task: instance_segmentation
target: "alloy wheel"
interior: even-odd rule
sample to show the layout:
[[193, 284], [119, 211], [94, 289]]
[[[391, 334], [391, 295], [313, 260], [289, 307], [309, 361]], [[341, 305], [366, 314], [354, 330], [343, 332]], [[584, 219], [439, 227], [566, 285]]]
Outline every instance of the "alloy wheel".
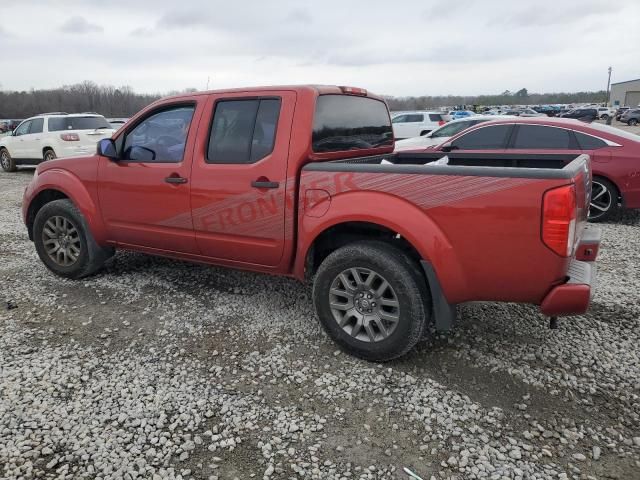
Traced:
[[68, 267], [74, 264], [78, 259], [80, 255], [82, 246], [78, 230], [70, 220], [61, 216], [53, 216], [46, 221], [42, 233], [42, 238], [45, 251], [51, 260], [57, 264], [64, 267]]
[[5, 150], [3, 150], [0, 156], [0, 163], [3, 169], [5, 170], [9, 170], [10, 166], [10, 160], [8, 152]]
[[334, 318], [343, 331], [355, 339], [366, 342], [379, 342], [389, 337], [395, 331], [400, 319], [400, 307], [398, 298], [394, 290], [386, 279], [378, 273], [368, 268], [350, 268], [337, 275], [331, 285], [329, 293], [329, 304]]
[[607, 211], [611, 208], [613, 201], [612, 193], [607, 186], [597, 181], [593, 181], [589, 212], [589, 219], [596, 219], [606, 214]]

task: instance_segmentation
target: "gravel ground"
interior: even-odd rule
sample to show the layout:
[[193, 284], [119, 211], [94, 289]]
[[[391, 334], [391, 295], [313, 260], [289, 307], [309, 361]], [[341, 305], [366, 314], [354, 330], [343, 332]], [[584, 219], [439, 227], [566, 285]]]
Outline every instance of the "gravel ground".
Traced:
[[640, 479], [640, 213], [627, 213], [619, 223], [604, 225], [604, 240], [599, 261], [599, 283], [590, 314], [561, 321], [559, 330], [551, 331], [537, 310], [530, 306], [478, 303], [459, 308], [460, 322], [454, 332], [425, 342], [403, 359], [384, 365], [369, 364], [340, 353], [315, 322], [309, 288], [290, 280], [194, 265], [125, 252], [118, 253], [101, 274], [75, 283], [52, 276], [40, 263], [21, 223], [19, 208], [23, 189], [33, 174], [27, 169], [14, 174], [0, 173], [0, 277], [2, 284], [0, 319], [0, 478], [181, 479], [408, 479], [404, 466], [424, 479]]

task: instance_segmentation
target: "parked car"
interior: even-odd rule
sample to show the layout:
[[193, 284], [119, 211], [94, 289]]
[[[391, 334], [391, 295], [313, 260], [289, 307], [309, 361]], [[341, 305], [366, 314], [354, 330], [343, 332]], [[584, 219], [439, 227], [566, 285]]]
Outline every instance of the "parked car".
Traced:
[[598, 118], [603, 120], [607, 120], [615, 115], [616, 110], [610, 107], [597, 107], [598, 117]]
[[531, 108], [525, 108], [520, 110], [520, 112], [518, 116], [523, 117], [543, 117], [547, 116], [546, 114], [537, 112]]
[[449, 116], [450, 120], [456, 120], [454, 119], [464, 118], [476, 115], [475, 113], [469, 110], [454, 110], [449, 112]]
[[629, 110], [630, 107], [620, 107], [616, 110], [615, 115], [615, 119], [618, 121], [620, 121], [621, 117], [625, 112]]
[[404, 112], [394, 116], [392, 120], [393, 132], [396, 139], [408, 138], [423, 135], [433, 130], [446, 123], [441, 112], [419, 111], [414, 112]]
[[635, 109], [630, 109], [623, 113], [620, 119], [621, 122], [626, 123], [630, 126], [636, 126], [640, 121], [640, 107]]
[[10, 172], [15, 171], [18, 165], [36, 165], [43, 161], [51, 160], [58, 157], [81, 156], [90, 154], [95, 151], [98, 140], [110, 136], [114, 131], [103, 116], [95, 114], [76, 114], [55, 113], [38, 115], [25, 120], [18, 125], [10, 136], [0, 138], [0, 164], [5, 171]]
[[502, 116], [482, 114], [450, 121], [437, 129], [425, 135], [402, 140], [395, 142], [395, 151], [411, 150], [416, 148], [439, 144], [445, 142], [454, 135], [470, 127], [483, 122], [500, 118]]
[[558, 115], [562, 118], [567, 118], [576, 119], [580, 120], [584, 122], [591, 122], [599, 118], [598, 110], [594, 108], [577, 108], [579, 109], [574, 109], [560, 115]]
[[428, 333], [431, 320], [438, 329], [450, 328], [457, 303], [479, 300], [534, 303], [548, 316], [585, 313], [589, 304], [600, 237], [599, 230], [586, 225], [590, 163], [587, 155], [578, 155], [564, 166], [527, 154], [516, 168], [499, 167], [513, 157], [509, 155], [477, 156], [479, 167], [430, 165], [443, 154], [395, 154], [391, 120], [384, 99], [352, 87], [305, 86], [259, 88], [197, 93], [159, 100], [133, 117], [113, 138], [100, 140], [97, 153], [83, 158], [67, 158], [41, 164], [23, 196], [23, 218], [41, 261], [56, 275], [76, 279], [95, 273], [117, 247], [181, 259], [313, 280], [313, 300], [321, 325], [342, 349], [367, 360], [384, 361], [403, 355]]
[[638, 172], [640, 164], [640, 136], [617, 128], [597, 123], [588, 124], [574, 120], [554, 118], [533, 118], [527, 119], [514, 118], [487, 122], [460, 133], [447, 142], [434, 148], [445, 152], [478, 153], [483, 152], [488, 153], [507, 152], [511, 154], [565, 154], [568, 161], [581, 153], [588, 153], [592, 158], [593, 186], [589, 215], [591, 221], [601, 221], [614, 218], [621, 207], [632, 208], [640, 208], [640, 176]]

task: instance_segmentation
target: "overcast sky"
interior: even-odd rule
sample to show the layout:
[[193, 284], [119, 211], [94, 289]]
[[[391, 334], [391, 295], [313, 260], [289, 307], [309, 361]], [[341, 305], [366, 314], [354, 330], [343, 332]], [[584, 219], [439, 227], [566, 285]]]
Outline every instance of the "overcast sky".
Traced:
[[129, 85], [139, 92], [152, 93], [204, 87], [217, 88], [255, 85], [317, 83], [360, 86], [384, 95], [489, 94], [526, 87], [531, 93], [605, 89], [608, 65], [613, 66], [612, 82], [640, 78], [640, 0], [318, 0], [314, 1], [188, 0], [0, 0], [0, 88], [7, 90], [54, 87], [90, 79], [100, 84]]

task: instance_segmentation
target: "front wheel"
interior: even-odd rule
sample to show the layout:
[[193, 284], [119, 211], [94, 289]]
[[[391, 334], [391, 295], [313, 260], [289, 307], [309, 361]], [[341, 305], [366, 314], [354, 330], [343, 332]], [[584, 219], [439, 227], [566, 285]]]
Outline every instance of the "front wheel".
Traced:
[[388, 361], [403, 355], [413, 348], [423, 335], [431, 315], [431, 299], [424, 278], [413, 260], [405, 253], [392, 245], [377, 241], [362, 241], [345, 246], [331, 253], [319, 267], [314, 283], [313, 294], [315, 307], [322, 326], [335, 342], [346, 352], [370, 361]]
[[634, 118], [628, 121], [628, 125], [630, 126], [634, 126], [638, 124], [638, 120]]
[[7, 149], [3, 148], [0, 151], [0, 164], [3, 170], [7, 172], [15, 172], [17, 169], [15, 161], [9, 153]]
[[35, 218], [33, 231], [36, 250], [41, 260], [49, 270], [60, 276], [75, 279], [81, 278], [96, 272], [113, 253], [113, 249], [100, 247], [95, 241], [82, 214], [70, 200], [60, 199], [46, 204], [39, 210]]
[[594, 177], [592, 181], [592, 188], [590, 205], [588, 219], [593, 222], [605, 221], [613, 218], [618, 213], [619, 207], [618, 201], [619, 195], [616, 186], [606, 179], [599, 177]]
[[609, 115], [605, 114], [604, 113], [601, 117], [601, 119], [606, 121], [607, 120], [609, 119]]

